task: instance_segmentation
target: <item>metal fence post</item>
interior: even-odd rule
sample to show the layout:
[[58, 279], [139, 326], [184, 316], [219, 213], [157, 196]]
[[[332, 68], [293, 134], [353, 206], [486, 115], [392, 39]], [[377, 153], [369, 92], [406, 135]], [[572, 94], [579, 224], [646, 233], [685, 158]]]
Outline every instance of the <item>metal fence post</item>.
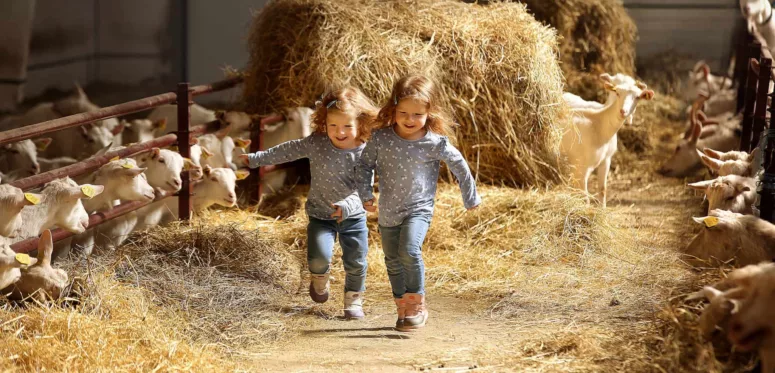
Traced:
[[760, 61], [760, 44], [756, 43], [751, 43], [749, 54], [752, 58], [745, 62], [747, 66], [747, 76], [745, 90], [745, 103], [743, 111], [742, 130], [740, 145], [739, 150], [747, 152], [751, 151], [751, 138], [753, 123], [758, 80], [757, 75], [753, 69], [753, 65], [752, 60]]
[[758, 146], [762, 133], [766, 127], [766, 123], [767, 103], [769, 95], [769, 84], [771, 76], [772, 60], [768, 58], [762, 58], [760, 65], [759, 74], [758, 90], [757, 92], [754, 117], [752, 138], [750, 148], [752, 149]]
[[[178, 149], [180, 154], [185, 158], [190, 158], [190, 139], [189, 135], [190, 125], [190, 106], [192, 103], [192, 93], [189, 87], [189, 83], [178, 83], [177, 96], [177, 106], [178, 126], [177, 130], [178, 140]], [[189, 171], [184, 170], [181, 174], [182, 183], [182, 187], [179, 193], [179, 219], [185, 221], [191, 219], [192, 203], [191, 198], [192, 192], [192, 188]]]

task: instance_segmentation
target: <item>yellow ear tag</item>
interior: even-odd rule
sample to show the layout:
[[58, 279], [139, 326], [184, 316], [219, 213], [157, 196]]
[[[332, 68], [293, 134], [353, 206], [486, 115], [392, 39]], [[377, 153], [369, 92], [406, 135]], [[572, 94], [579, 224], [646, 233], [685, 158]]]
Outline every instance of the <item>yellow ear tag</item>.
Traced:
[[203, 151], [201, 155], [203, 159], [207, 159], [211, 157], [210, 156], [208, 153], [204, 152]]
[[85, 185], [81, 187], [81, 189], [82, 193], [89, 198], [93, 198], [95, 194], [95, 191], [93, 187], [89, 185]]
[[170, 146], [169, 149], [170, 150], [174, 152], [178, 152], [179, 150], [180, 149], [176, 146]]
[[38, 197], [33, 194], [29, 193], [24, 193], [25, 199], [29, 202], [34, 205], [37, 205], [40, 201]]
[[703, 221], [707, 228], [708, 227], [709, 228], [718, 225], [719, 221], [718, 217], [710, 216], [708, 217], [706, 217]]
[[183, 169], [187, 171], [190, 170], [191, 166], [190, 165], [194, 163], [188, 158], [184, 158], [184, 167]]
[[160, 131], [164, 131], [166, 128], [166, 120], [162, 120], [159, 125], [157, 129]]
[[122, 167], [126, 169], [130, 169], [134, 168], [134, 165], [132, 163], [126, 162], [122, 164]]
[[119, 156], [115, 156], [115, 157], [110, 159], [110, 162], [117, 161], [121, 158]]
[[21, 253], [17, 253], [16, 255], [15, 253], [15, 259], [18, 263], [23, 264], [29, 266], [30, 264], [30, 259], [29, 255]]

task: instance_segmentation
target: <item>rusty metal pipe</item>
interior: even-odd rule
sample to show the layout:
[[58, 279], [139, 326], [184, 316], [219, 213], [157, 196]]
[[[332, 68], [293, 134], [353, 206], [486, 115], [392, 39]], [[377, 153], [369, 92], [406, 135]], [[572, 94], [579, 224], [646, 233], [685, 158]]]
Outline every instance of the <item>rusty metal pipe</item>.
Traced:
[[[136, 201], [134, 202], [128, 202], [112, 208], [111, 210], [98, 212], [90, 215], [88, 228], [91, 228], [125, 214], [138, 209], [155, 201], [144, 202]], [[12, 244], [11, 247], [16, 253], [28, 253], [37, 249], [39, 237], [34, 237]], [[60, 241], [75, 235], [74, 233], [58, 228], [52, 230], [52, 238], [54, 242]]]
[[217, 91], [229, 89], [234, 87], [244, 81], [244, 78], [241, 76], [237, 76], [209, 84], [191, 87], [192, 96], [196, 96]]
[[10, 184], [23, 190], [28, 190], [37, 187], [54, 180], [68, 176], [75, 177], [95, 170], [106, 164], [114, 157], [127, 157], [157, 147], [164, 147], [174, 143], [177, 139], [176, 134], [169, 134], [143, 143], [132, 145], [120, 150], [108, 151], [103, 155], [89, 158], [80, 162], [61, 168], [15, 181]]

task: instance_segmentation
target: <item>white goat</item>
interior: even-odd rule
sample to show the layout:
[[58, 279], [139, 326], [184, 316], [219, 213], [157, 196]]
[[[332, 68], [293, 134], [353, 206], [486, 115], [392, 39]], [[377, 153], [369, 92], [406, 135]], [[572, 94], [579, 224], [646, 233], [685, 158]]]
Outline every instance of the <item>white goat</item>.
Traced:
[[229, 136], [227, 136], [231, 129], [229, 126], [220, 130], [215, 133], [203, 135], [198, 138], [199, 144], [202, 148], [208, 149], [211, 154], [205, 155], [201, 158], [200, 163], [202, 167], [209, 166], [212, 168], [233, 168], [232, 155], [233, 157], [233, 140], [225, 142], [232, 146], [227, 150], [223, 140]]
[[0, 289], [3, 289], [17, 282], [21, 277], [21, 268], [25, 268], [36, 263], [38, 259], [31, 258], [26, 254], [18, 254], [13, 251], [7, 243], [0, 242]]
[[36, 263], [30, 266], [24, 271], [22, 271], [20, 279], [10, 287], [5, 289], [3, 293], [10, 293], [9, 298], [19, 300], [29, 297], [33, 297], [39, 301], [43, 302], [47, 299], [51, 299], [55, 300], [59, 299], [68, 283], [68, 275], [63, 269], [56, 269], [51, 266], [51, 259], [53, 251], [52, 235], [50, 230], [45, 230], [41, 236], [38, 243], [38, 254]]
[[752, 215], [744, 215], [723, 210], [711, 210], [708, 216], [693, 219], [705, 228], [701, 231], [684, 250], [691, 264], [706, 265], [710, 262], [717, 262], [724, 263], [734, 260], [737, 265], [748, 265], [771, 260], [775, 255], [775, 225]]
[[701, 169], [702, 165], [697, 149], [709, 148], [724, 152], [734, 150], [739, 146], [741, 132], [738, 128], [733, 129], [726, 125], [718, 125], [714, 126], [703, 132], [703, 125], [696, 116], [692, 116], [692, 124], [690, 130], [685, 133], [683, 138], [676, 147], [674, 154], [669, 158], [657, 172], [666, 176], [675, 177], [680, 177], [687, 176]]
[[700, 95], [712, 95], [716, 92], [724, 90], [730, 90], [733, 86], [733, 80], [726, 76], [715, 75], [711, 74], [711, 70], [709, 65], [702, 60], [697, 62], [692, 70], [688, 73], [689, 75], [686, 87], [682, 92], [681, 97], [687, 102], [692, 102]]
[[156, 121], [152, 121], [148, 119], [136, 119], [129, 121], [123, 120], [120, 122], [124, 125], [123, 138], [123, 144], [128, 145], [128, 144], [141, 143], [155, 139], [155, 133], [165, 131], [167, 119], [161, 119]]
[[[237, 203], [235, 190], [236, 180], [242, 180], [248, 176], [249, 172], [242, 170], [235, 172], [229, 168], [212, 168], [208, 166], [203, 168], [204, 178], [194, 185], [192, 201], [194, 212], [200, 212], [214, 205], [220, 205], [226, 207], [233, 207]], [[161, 201], [155, 202], [137, 212], [140, 217], [140, 223], [136, 229], [141, 230], [153, 226], [169, 222], [178, 218], [178, 197], [171, 197]]]
[[736, 175], [750, 177], [754, 176], [756, 168], [754, 164], [755, 160], [758, 159], [759, 152], [759, 148], [755, 148], [750, 154], [745, 152], [738, 151], [722, 152], [717, 152], [714, 150], [707, 148], [701, 152], [697, 151], [703, 164], [707, 166], [712, 173], [719, 176]]
[[52, 138], [42, 138], [34, 140], [24, 140], [14, 143], [0, 146], [0, 172], [10, 175], [6, 181], [11, 181], [34, 175], [41, 172], [41, 166], [38, 157], [38, 152], [43, 151], [52, 143]]
[[[153, 122], [157, 122], [164, 119], [166, 120], [166, 126], [163, 128], [156, 128], [156, 136], [161, 136], [169, 132], [177, 131], [177, 105], [163, 105], [155, 109], [148, 115], [147, 119]], [[214, 111], [205, 108], [197, 104], [192, 104], [190, 107], [190, 126], [194, 126], [211, 122], [217, 119]]]
[[602, 74], [600, 78], [610, 92], [606, 103], [600, 108], [573, 109], [573, 121], [565, 130], [561, 144], [561, 151], [574, 169], [572, 175], [575, 187], [588, 193], [588, 179], [593, 170], [598, 169], [599, 199], [604, 207], [606, 207], [607, 179], [612, 157], [617, 149], [617, 138], [616, 134], [630, 115], [632, 115], [639, 99], [651, 100], [655, 92], [646, 89], [646, 85], [631, 78], [628, 82], [617, 85], [612, 84], [613, 77], [608, 74]]
[[772, 316], [772, 310], [775, 305], [775, 272], [775, 263], [763, 263], [756, 265], [749, 265], [731, 272], [728, 278], [713, 286], [706, 286], [700, 291], [689, 296], [688, 299], [709, 298], [710, 304], [703, 309], [700, 321], [701, 331], [708, 340], [718, 328], [726, 332], [726, 336], [734, 345], [737, 350], [744, 351], [750, 351], [757, 350], [761, 361], [761, 372], [771, 373], [775, 372], [775, 320]]
[[86, 184], [80, 186], [67, 177], [62, 179], [55, 180], [45, 185], [40, 193], [40, 200], [38, 204], [22, 209], [21, 216], [23, 223], [15, 233], [15, 238], [8, 238], [0, 237], [0, 241], [9, 244], [21, 241], [25, 239], [39, 235], [45, 230], [56, 226], [77, 234], [83, 233], [88, 227], [89, 218], [80, 199], [88, 199], [100, 195], [104, 190], [104, 186]]
[[21, 189], [8, 185], [0, 185], [0, 236], [14, 238], [23, 223], [21, 217], [21, 212], [24, 207], [37, 204], [40, 200], [41, 196], [31, 193], [24, 193]]
[[753, 209], [757, 199], [756, 182], [754, 178], [735, 175], [729, 175], [727, 176], [721, 176], [716, 179], [687, 184], [690, 187], [704, 192], [709, 203], [708, 208], [709, 211], [714, 209], [725, 210], [736, 213], [747, 214], [753, 214]]
[[740, 0], [739, 2], [742, 13], [747, 22], [748, 30], [751, 34], [756, 34], [761, 36], [767, 47], [771, 52], [775, 51], [775, 24], [773, 21], [773, 9], [769, 1], [765, 0]]

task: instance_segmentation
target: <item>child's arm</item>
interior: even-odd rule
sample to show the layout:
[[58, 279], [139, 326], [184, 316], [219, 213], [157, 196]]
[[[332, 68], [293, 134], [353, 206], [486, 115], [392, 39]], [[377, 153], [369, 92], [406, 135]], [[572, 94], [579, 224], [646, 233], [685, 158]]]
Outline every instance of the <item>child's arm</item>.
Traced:
[[361, 207], [361, 201], [359, 196], [357, 193], [353, 193], [347, 197], [343, 200], [332, 204], [333, 209], [334, 208], [338, 210], [331, 217], [338, 217], [338, 221], [340, 222], [349, 218], [357, 210]]
[[242, 155], [243, 159], [246, 159], [250, 168], [256, 168], [261, 166], [284, 163], [303, 158], [308, 158], [313, 144], [313, 135], [301, 139], [289, 141], [278, 145], [266, 150]]
[[475, 181], [471, 173], [468, 165], [461, 153], [450, 143], [447, 138], [443, 138], [439, 145], [439, 159], [444, 161], [458, 181], [460, 187], [465, 208], [470, 210], [481, 204], [481, 198], [476, 189]]
[[[367, 143], [362, 153], [356, 168], [356, 180], [358, 187], [358, 194], [365, 208], [369, 211], [374, 211], [374, 207], [367, 207], [373, 205], [374, 196], [373, 191], [373, 180], [374, 170], [376, 166], [377, 152], [377, 147], [374, 141], [372, 141]], [[370, 201], [372, 203], [366, 203]]]

